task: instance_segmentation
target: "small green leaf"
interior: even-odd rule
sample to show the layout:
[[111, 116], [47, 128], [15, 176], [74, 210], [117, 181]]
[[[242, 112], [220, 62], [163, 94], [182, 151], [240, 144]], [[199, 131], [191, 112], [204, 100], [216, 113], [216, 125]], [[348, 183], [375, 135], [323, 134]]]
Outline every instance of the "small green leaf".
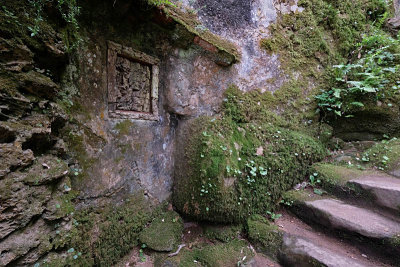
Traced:
[[323, 193], [323, 191], [319, 189], [315, 188], [314, 191], [314, 193], [318, 195], [322, 195]]

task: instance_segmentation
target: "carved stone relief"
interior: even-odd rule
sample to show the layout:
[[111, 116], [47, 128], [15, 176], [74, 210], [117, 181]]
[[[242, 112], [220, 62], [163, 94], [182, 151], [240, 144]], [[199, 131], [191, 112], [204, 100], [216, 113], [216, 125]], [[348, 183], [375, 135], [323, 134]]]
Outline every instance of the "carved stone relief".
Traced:
[[151, 120], [158, 120], [158, 64], [159, 60], [143, 53], [121, 45], [112, 42], [108, 42], [108, 104], [110, 117], [117, 118], [127, 118]]

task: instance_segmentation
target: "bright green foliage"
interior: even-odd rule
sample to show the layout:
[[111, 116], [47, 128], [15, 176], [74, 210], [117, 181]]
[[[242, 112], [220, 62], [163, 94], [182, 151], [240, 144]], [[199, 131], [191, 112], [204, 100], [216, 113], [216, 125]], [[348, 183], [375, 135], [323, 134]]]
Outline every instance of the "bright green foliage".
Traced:
[[355, 47], [355, 58], [353, 63], [333, 66], [335, 69], [334, 74], [336, 82], [330, 90], [324, 91], [316, 97], [318, 101], [319, 108], [325, 113], [334, 113], [339, 116], [348, 116], [353, 112], [362, 109], [366, 103], [370, 102], [375, 103], [376, 100], [392, 99], [400, 88], [400, 77], [399, 73], [400, 61], [400, 40], [392, 38], [387, 34], [379, 30], [377, 30], [364, 37], [362, 41]]
[[273, 211], [283, 192], [289, 189], [307, 176], [309, 165], [322, 159], [325, 155], [325, 150], [320, 142], [302, 132], [280, 127], [279, 124], [287, 124], [278, 116], [266, 110], [260, 110], [260, 113], [266, 115], [264, 120], [257, 116], [257, 107], [247, 107], [245, 102], [241, 105], [237, 104], [235, 96], [227, 96], [223, 118], [201, 118], [194, 121], [185, 135], [189, 139], [185, 142], [186, 148], [184, 158], [178, 160], [173, 198], [175, 206], [183, 213], [196, 219], [217, 222], [240, 222], [252, 214], [263, 214]]
[[168, 5], [175, 6], [175, 5], [172, 1], [166, 0], [147, 0], [148, 3], [152, 5], [159, 6], [164, 5]]
[[277, 257], [279, 251], [281, 247], [283, 240], [283, 234], [279, 231], [277, 226], [271, 224], [263, 217], [259, 215], [254, 215], [247, 219], [247, 232], [249, 240], [255, 245], [257, 249], [265, 253], [272, 257]]

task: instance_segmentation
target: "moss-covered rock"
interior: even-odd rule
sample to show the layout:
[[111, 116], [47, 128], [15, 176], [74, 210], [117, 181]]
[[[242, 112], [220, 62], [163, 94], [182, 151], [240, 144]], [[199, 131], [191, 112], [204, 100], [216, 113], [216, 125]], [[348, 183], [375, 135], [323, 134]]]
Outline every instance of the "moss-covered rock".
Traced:
[[182, 213], [196, 219], [217, 222], [238, 222], [253, 214], [262, 213], [273, 210], [282, 193], [306, 177], [309, 165], [322, 159], [326, 153], [322, 144], [313, 138], [300, 132], [278, 127], [271, 123], [236, 123], [228, 116], [223, 118], [200, 118], [187, 125], [184, 135], [188, 140], [180, 140], [185, 143], [185, 151], [178, 160], [173, 198], [176, 206]]
[[384, 140], [367, 150], [363, 154], [362, 158], [365, 163], [370, 166], [387, 172], [393, 175], [400, 177], [400, 139], [394, 138], [390, 140]]
[[156, 251], [168, 251], [166, 252], [172, 251], [179, 241], [180, 241], [183, 229], [183, 222], [179, 214], [173, 211], [169, 211], [162, 214], [155, 218], [148, 227], [141, 232], [139, 237], [141, 243], [146, 244], [147, 247]]
[[205, 236], [211, 239], [215, 239], [224, 242], [228, 242], [235, 239], [239, 236], [242, 231], [242, 225], [205, 225], [204, 230]]
[[63, 161], [53, 156], [42, 156], [44, 157], [37, 158], [35, 163], [28, 171], [25, 175], [23, 182], [32, 185], [40, 185], [51, 182], [60, 178], [67, 175], [69, 171], [67, 164]]
[[203, 246], [197, 247], [191, 250], [182, 250], [178, 256], [169, 259], [167, 263], [155, 264], [155, 266], [173, 266], [190, 267], [199, 264], [202, 266], [240, 266], [241, 263], [246, 263], [253, 255], [253, 254], [246, 241], [236, 239], [227, 243], [222, 243], [214, 245], [204, 244]]
[[117, 206], [109, 205], [105, 207], [93, 208], [88, 208], [71, 213], [69, 222], [66, 227], [56, 224], [56, 235], [52, 242], [53, 247], [59, 252], [41, 260], [38, 263], [44, 266], [110, 266], [114, 264], [129, 252], [134, 247], [139, 245], [139, 234], [149, 222], [153, 214], [158, 214], [151, 207], [141, 194], [137, 194], [126, 200], [121, 205]]
[[354, 179], [363, 175], [363, 171], [347, 166], [343, 166], [335, 165], [328, 163], [318, 163], [313, 165], [313, 173], [316, 179], [320, 180], [322, 185], [326, 190], [332, 187], [341, 186], [345, 186], [349, 180]]
[[278, 227], [269, 223], [265, 218], [259, 215], [254, 215], [247, 219], [247, 231], [248, 237], [250, 241], [254, 246], [255, 244], [256, 249], [272, 257], [277, 257], [278, 253], [281, 248], [283, 240], [283, 233], [279, 231]]

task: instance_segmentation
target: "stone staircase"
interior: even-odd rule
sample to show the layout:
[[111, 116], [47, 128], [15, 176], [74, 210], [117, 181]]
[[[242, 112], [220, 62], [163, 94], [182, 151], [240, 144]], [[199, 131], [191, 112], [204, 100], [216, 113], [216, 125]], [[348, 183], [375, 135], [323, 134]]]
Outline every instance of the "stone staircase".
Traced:
[[288, 196], [293, 202], [289, 213], [285, 213], [276, 223], [284, 232], [283, 245], [279, 257], [284, 266], [330, 266], [334, 267], [363, 266], [400, 266], [400, 179], [386, 174], [374, 171], [347, 171], [338, 166], [332, 165], [328, 167], [338, 170], [335, 174], [336, 180], [325, 177], [320, 177], [322, 181], [322, 188], [328, 192], [322, 195], [315, 194], [311, 188], [289, 192]]

